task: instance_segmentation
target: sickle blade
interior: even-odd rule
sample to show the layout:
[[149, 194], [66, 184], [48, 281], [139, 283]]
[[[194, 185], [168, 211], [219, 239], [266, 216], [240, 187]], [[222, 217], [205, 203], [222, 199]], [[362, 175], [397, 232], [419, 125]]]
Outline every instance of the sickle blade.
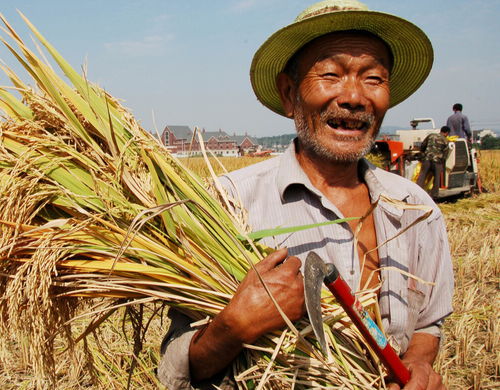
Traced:
[[307, 255], [304, 268], [304, 290], [306, 307], [314, 333], [319, 342], [322, 352], [326, 357], [328, 351], [323, 327], [321, 307], [320, 303], [321, 297], [321, 291], [326, 271], [326, 265], [316, 253], [311, 251]]

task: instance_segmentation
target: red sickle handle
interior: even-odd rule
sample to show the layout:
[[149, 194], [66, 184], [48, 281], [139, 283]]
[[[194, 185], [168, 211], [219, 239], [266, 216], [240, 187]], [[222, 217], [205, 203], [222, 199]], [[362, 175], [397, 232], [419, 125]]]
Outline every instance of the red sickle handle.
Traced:
[[369, 314], [362, 306], [358, 299], [353, 295], [349, 286], [342, 278], [333, 264], [327, 264], [332, 271], [325, 279], [325, 284], [332, 293], [359, 330], [365, 339], [381, 360], [385, 366], [393, 375], [398, 383], [403, 386], [409, 382], [411, 376], [410, 373], [388, 342], [384, 335], [372, 319]]

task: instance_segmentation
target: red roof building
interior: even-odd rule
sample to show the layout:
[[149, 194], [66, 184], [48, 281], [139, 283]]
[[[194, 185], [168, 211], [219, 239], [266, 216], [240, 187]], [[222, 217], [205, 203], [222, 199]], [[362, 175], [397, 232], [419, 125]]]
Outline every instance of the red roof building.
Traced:
[[[255, 151], [258, 147], [257, 143], [249, 136], [245, 134], [244, 136], [238, 135], [231, 136], [221, 130], [214, 132], [208, 132], [202, 129], [201, 132], [205, 148], [218, 156], [235, 156], [242, 155], [251, 151]], [[199, 141], [198, 135], [194, 136], [194, 132], [187, 126], [179, 126], [167, 125], [161, 136], [161, 140], [171, 152], [181, 156], [189, 156], [201, 154], [201, 147]]]

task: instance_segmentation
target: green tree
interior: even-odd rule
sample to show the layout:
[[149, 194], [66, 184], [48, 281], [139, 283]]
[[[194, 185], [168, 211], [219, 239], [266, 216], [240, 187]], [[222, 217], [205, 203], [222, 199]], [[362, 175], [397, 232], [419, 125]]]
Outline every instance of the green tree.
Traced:
[[481, 149], [483, 150], [500, 149], [500, 138], [498, 137], [494, 137], [490, 135], [485, 135], [481, 140]]

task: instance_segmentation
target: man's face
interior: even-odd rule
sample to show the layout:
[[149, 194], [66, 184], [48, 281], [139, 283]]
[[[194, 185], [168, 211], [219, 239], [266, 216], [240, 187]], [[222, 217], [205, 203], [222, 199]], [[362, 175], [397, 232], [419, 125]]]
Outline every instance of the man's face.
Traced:
[[353, 33], [334, 33], [318, 39], [305, 48], [298, 58], [298, 83], [289, 90], [289, 106], [284, 107], [294, 119], [298, 133], [299, 147], [311, 156], [334, 162], [355, 162], [369, 152], [389, 105], [390, 92], [389, 79], [391, 62], [388, 50], [380, 40], [371, 36]]

